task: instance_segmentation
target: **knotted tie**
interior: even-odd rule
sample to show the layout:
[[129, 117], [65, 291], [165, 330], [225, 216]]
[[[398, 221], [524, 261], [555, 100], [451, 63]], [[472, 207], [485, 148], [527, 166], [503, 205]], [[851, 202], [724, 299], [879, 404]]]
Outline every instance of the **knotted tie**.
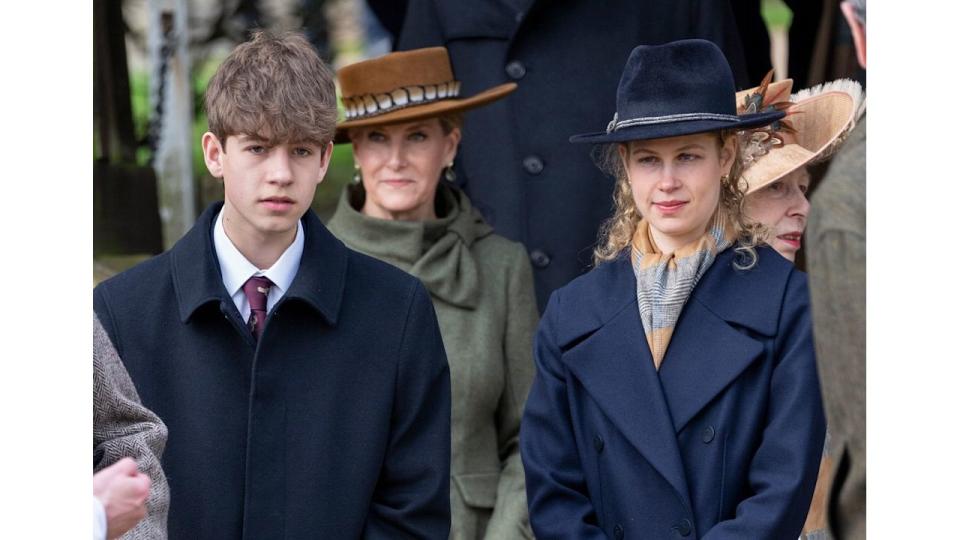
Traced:
[[245, 283], [242, 288], [250, 305], [251, 311], [250, 316], [247, 322], [250, 330], [257, 340], [261, 336], [267, 315], [267, 296], [270, 289], [273, 284], [268, 278], [260, 276], [255, 276], [248, 279]]

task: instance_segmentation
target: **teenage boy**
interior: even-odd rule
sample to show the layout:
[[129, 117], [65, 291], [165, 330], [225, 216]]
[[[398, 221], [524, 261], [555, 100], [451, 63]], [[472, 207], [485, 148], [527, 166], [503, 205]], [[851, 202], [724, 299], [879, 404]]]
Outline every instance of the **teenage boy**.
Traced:
[[194, 227], [172, 249], [101, 284], [95, 291], [95, 308], [147, 406], [170, 427], [163, 465], [170, 485], [169, 538], [447, 538], [449, 527], [450, 400], [448, 367], [430, 297], [419, 281], [388, 265], [349, 250], [324, 227], [308, 206], [329, 165], [336, 117], [334, 77], [302, 36], [258, 34], [229, 54], [208, 85], [206, 97], [209, 130], [202, 139], [205, 162], [212, 175], [224, 180], [225, 200], [206, 209]]

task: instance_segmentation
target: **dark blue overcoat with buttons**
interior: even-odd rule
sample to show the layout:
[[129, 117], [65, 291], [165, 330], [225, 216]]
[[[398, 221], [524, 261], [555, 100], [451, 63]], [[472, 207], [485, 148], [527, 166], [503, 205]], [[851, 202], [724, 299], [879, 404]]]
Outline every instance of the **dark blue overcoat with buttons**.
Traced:
[[398, 45], [399, 50], [442, 45], [449, 50], [455, 78], [462, 82], [461, 94], [468, 96], [505, 82], [517, 82], [518, 89], [503, 99], [466, 113], [462, 142], [456, 159], [457, 181], [497, 233], [524, 244], [531, 258], [539, 308], [542, 313], [550, 292], [588, 270], [599, 227], [611, 213], [614, 182], [593, 164], [590, 145], [569, 145], [570, 135], [604, 130], [616, 110], [616, 91], [624, 65], [632, 49], [639, 44], [658, 44], [685, 38], [704, 38], [717, 44], [725, 53], [740, 87], [751, 86], [729, 0], [410, 0]]
[[633, 270], [627, 256], [602, 265], [553, 294], [536, 336], [535, 355], [537, 371], [521, 427], [521, 445], [532, 525], [538, 539], [677, 539], [794, 540], [799, 535], [810, 504], [823, 448], [825, 425], [815, 364], [805, 275], [771, 249], [760, 247], [758, 265], [748, 272], [734, 269], [734, 249], [723, 251], [692, 292], [683, 309], [659, 372], [655, 369], [638, 313]]
[[173, 539], [425, 538], [443, 540], [449, 535], [450, 386], [447, 362], [429, 294], [416, 279], [391, 266], [346, 248], [309, 211], [302, 220], [306, 240], [299, 269], [291, 286], [269, 314], [259, 342], [254, 341], [223, 285], [210, 233], [219, 204], [208, 209], [193, 228], [171, 250], [101, 283], [94, 292], [95, 310], [114, 343], [144, 403], [167, 423], [169, 436], [162, 462], [170, 487], [169, 536]]

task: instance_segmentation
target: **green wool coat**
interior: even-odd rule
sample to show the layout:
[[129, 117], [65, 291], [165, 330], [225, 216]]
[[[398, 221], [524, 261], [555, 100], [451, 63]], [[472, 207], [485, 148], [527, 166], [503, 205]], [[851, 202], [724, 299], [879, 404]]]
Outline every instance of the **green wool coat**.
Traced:
[[365, 194], [360, 184], [347, 187], [327, 227], [349, 247], [392, 264], [419, 278], [431, 293], [449, 363], [452, 401], [451, 539], [494, 538], [500, 539], [531, 538], [527, 509], [524, 478], [518, 444], [520, 422], [525, 401], [533, 376], [532, 339], [538, 320], [531, 267], [523, 246], [493, 233], [463, 192], [446, 184], [439, 185], [436, 200], [438, 219], [417, 222], [382, 220], [360, 214]]

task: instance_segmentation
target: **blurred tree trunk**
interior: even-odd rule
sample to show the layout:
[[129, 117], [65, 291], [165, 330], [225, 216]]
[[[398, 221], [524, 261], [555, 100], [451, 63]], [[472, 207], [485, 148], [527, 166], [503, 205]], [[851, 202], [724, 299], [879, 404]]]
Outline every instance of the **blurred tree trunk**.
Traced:
[[121, 2], [104, 0], [94, 0], [94, 53], [93, 58], [95, 75], [94, 94], [94, 117], [98, 141], [96, 158], [115, 162], [119, 161], [132, 162], [135, 156], [136, 144], [134, 133], [130, 97], [130, 91]]
[[193, 114], [190, 68], [187, 0], [149, 0], [148, 49], [151, 73], [151, 103], [153, 112], [151, 138], [154, 147], [153, 164], [158, 180], [158, 196], [164, 248], [169, 249], [193, 224], [198, 214], [196, 190], [192, 168], [192, 148], [200, 141], [194, 141], [192, 132]]

